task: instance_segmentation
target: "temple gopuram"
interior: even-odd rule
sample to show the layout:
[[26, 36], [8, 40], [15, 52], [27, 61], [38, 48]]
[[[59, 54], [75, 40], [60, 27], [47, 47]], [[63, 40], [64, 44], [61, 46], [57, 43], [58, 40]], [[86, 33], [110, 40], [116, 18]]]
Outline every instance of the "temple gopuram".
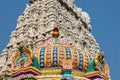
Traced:
[[99, 45], [94, 38], [91, 32], [92, 28], [90, 24], [90, 18], [88, 14], [81, 9], [83, 8], [79, 8], [74, 4], [74, 0], [29, 0], [24, 11], [23, 12], [18, 18], [17, 23], [15, 30], [11, 32], [9, 43], [0, 55], [0, 80], [111, 80], [110, 77], [109, 67], [104, 57], [105, 53], [101, 51]]

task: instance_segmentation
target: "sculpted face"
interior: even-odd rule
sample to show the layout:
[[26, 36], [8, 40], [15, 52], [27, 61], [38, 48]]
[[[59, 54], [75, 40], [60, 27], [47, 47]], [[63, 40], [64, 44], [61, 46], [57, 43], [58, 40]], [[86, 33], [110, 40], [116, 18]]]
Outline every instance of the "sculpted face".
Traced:
[[63, 69], [72, 69], [73, 67], [71, 60], [66, 60], [64, 61], [63, 62], [63, 66], [62, 64]]
[[104, 60], [104, 55], [101, 54], [99, 57], [99, 61], [102, 63]]
[[25, 62], [23, 58], [20, 63], [21, 68], [25, 68], [24, 67]]

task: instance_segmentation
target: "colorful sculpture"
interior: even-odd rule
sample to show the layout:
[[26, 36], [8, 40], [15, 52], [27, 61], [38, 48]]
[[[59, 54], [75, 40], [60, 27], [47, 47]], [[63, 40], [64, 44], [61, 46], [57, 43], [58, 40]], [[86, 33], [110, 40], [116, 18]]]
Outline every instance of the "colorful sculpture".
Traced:
[[[87, 74], [92, 75], [93, 75], [93, 71], [95, 76], [94, 77], [88, 77], [92, 79], [95, 78], [103, 78], [103, 76], [105, 80], [107, 77], [105, 76], [108, 76], [109, 72], [108, 66], [104, 58], [104, 53], [102, 52], [100, 53], [98, 53], [98, 55], [90, 61], [88, 65]], [[98, 75], [98, 73], [99, 73], [99, 74]], [[95, 74], [96, 74], [97, 75], [95, 75]]]
[[66, 58], [68, 59], [63, 60], [62, 65], [62, 76], [61, 80], [75, 80], [74, 76], [70, 73], [72, 73], [73, 66], [72, 61], [70, 58], [70, 57], [70, 56]]
[[[45, 45], [42, 45], [42, 44], [35, 48], [31, 50], [27, 45], [23, 44], [19, 47], [19, 51], [17, 51], [13, 57], [12, 62], [12, 72], [11, 76], [12, 76], [11, 80], [47, 80], [51, 79], [58, 80], [79, 80], [82, 78], [80, 77], [85, 77], [87, 79], [101, 79], [108, 80], [109, 78], [109, 68], [104, 58], [104, 53], [102, 52], [97, 54], [95, 58], [90, 59], [89, 55], [80, 49], [75, 47], [75, 46], [67, 44], [62, 44], [58, 43], [55, 41], [54, 43], [50, 43]], [[53, 31], [54, 31], [53, 36], [53, 41], [56, 37], [57, 40], [59, 35], [58, 29], [56, 26]], [[58, 39], [57, 41], [59, 41]], [[46, 40], [45, 42], [47, 42]]]
[[41, 74], [40, 73], [39, 70], [36, 69], [39, 69], [38, 65], [36, 64], [38, 64], [36, 60], [36, 58], [37, 57], [33, 56], [32, 52], [28, 46], [23, 44], [23, 42], [21, 46], [20, 44], [19, 51], [16, 52], [12, 59], [12, 65], [13, 63], [12, 68], [12, 72], [11, 76], [12, 76], [11, 80], [36, 80], [34, 76], [37, 75]]
[[32, 63], [32, 53], [28, 47], [29, 46], [24, 45], [19, 47], [19, 51], [15, 53], [15, 55], [13, 56], [12, 63], [15, 64], [11, 67], [14, 69], [17, 68], [18, 69], [30, 66]]

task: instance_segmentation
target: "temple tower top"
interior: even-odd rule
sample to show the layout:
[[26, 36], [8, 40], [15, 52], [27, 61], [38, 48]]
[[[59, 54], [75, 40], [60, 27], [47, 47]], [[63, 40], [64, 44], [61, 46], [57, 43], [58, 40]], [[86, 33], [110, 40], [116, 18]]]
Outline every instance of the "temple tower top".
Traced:
[[[74, 3], [74, 0], [59, 0], [62, 1], [70, 3]], [[39, 1], [46, 1], [44, 0], [29, 0], [30, 3], [33, 3]]]

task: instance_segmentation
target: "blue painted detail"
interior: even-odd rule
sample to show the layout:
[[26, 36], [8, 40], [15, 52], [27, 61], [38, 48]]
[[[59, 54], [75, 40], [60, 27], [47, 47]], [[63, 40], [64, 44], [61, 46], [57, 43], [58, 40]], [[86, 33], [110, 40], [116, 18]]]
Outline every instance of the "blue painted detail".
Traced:
[[52, 55], [53, 59], [53, 67], [57, 67], [58, 65], [58, 48], [55, 46], [54, 45], [53, 52], [53, 57]]
[[57, 57], [57, 54], [53, 54], [54, 57]]
[[57, 53], [57, 50], [54, 50], [53, 53]]
[[84, 62], [80, 62], [81, 66], [83, 63]]
[[44, 53], [45, 52], [41, 51], [41, 55], [44, 55]]
[[83, 55], [80, 50], [78, 50], [79, 60], [79, 68], [78, 69], [82, 71], [83, 67], [83, 61], [84, 63], [83, 59], [84, 61], [83, 56]]
[[92, 57], [89, 53], [89, 59], [92, 60]]
[[67, 48], [65, 48], [66, 52], [66, 57], [70, 57], [71, 59], [71, 53], [70, 48], [65, 47]]
[[42, 64], [44, 62], [42, 58], [40, 61]]
[[57, 48], [58, 47], [54, 46], [53, 50], [57, 50]]
[[77, 68], [82, 69], [82, 65], [79, 64], [79, 67]]
[[45, 64], [44, 66], [44, 57], [45, 51], [45, 47], [43, 47], [42, 49], [41, 47], [40, 56], [40, 68], [44, 68]]
[[79, 58], [81, 62], [83, 59], [83, 58]]
[[70, 48], [66, 48], [66, 51], [70, 51]]
[[45, 57], [42, 55], [39, 57], [43, 59]]
[[42, 63], [39, 65], [43, 68], [44, 67], [44, 63]]

